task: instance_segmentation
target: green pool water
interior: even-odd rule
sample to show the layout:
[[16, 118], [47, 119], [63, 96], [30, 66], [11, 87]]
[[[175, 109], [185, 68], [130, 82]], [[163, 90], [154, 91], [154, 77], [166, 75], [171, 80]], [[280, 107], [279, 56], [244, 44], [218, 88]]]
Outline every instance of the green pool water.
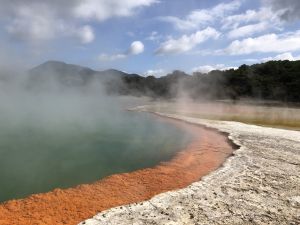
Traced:
[[[39, 116], [34, 112], [25, 107], [26, 103], [22, 102], [23, 106], [19, 108], [20, 112], [16, 113], [16, 108], [12, 107], [11, 114], [7, 106], [4, 114], [0, 109], [0, 202], [12, 199], [22, 198], [34, 193], [46, 192], [58, 188], [66, 188], [80, 184], [92, 182], [111, 174], [131, 171], [141, 168], [150, 167], [169, 159], [179, 150], [189, 142], [191, 138], [188, 134], [171, 124], [157, 119], [154, 115], [143, 113], [111, 110], [103, 114], [101, 107], [95, 107], [91, 110], [81, 110], [87, 105], [80, 105], [76, 106], [76, 102], [70, 107], [61, 104], [49, 113], [48, 107], [38, 106], [35, 111], [44, 116]], [[69, 112], [64, 112], [67, 108]]]

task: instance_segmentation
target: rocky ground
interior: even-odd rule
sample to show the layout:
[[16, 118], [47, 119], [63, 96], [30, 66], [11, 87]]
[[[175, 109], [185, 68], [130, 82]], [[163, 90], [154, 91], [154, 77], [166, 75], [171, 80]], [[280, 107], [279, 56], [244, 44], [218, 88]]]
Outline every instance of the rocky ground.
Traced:
[[231, 224], [271, 224], [277, 225], [288, 224], [293, 225], [300, 224], [300, 131], [269, 128], [235, 122], [205, 120], [171, 114], [163, 114], [161, 115], [211, 127], [229, 133], [229, 138], [236, 144], [240, 146], [222, 167], [189, 186], [183, 189], [160, 194], [147, 201], [115, 208], [101, 212], [92, 218], [79, 223], [89, 225], [132, 224], [136, 225], [143, 224], [200, 224]]

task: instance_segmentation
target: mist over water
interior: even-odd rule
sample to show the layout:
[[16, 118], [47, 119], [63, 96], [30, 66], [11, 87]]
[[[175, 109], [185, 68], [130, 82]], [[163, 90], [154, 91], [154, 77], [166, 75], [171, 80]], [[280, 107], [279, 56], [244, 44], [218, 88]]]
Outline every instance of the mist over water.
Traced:
[[168, 123], [157, 120], [153, 115], [125, 111], [126, 107], [133, 103], [122, 98], [105, 95], [100, 86], [93, 86], [83, 89], [77, 88], [63, 88], [59, 87], [42, 90], [28, 90], [22, 86], [22, 78], [17, 81], [0, 82], [0, 178], [1, 184], [0, 201], [24, 197], [30, 194], [49, 191], [55, 188], [65, 188], [79, 184], [92, 182], [114, 173], [127, 172], [141, 168], [153, 166], [172, 157], [176, 152], [187, 144], [191, 137], [181, 130]]

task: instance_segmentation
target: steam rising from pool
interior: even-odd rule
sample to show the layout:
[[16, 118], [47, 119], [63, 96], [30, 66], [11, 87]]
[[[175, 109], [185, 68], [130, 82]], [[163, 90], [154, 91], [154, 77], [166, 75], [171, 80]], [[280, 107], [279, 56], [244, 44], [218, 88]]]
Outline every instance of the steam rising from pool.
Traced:
[[1, 84], [0, 95], [0, 178], [1, 182], [0, 201], [28, 196], [29, 194], [49, 191], [55, 188], [64, 188], [84, 183], [92, 182], [111, 174], [130, 171], [155, 165], [162, 161], [168, 160], [180, 149], [186, 145], [190, 138], [186, 133], [165, 122], [159, 121], [149, 114], [142, 114], [123, 110], [129, 103], [122, 98], [107, 96], [101, 91], [101, 86], [82, 89], [72, 88], [30, 91], [17, 85]]

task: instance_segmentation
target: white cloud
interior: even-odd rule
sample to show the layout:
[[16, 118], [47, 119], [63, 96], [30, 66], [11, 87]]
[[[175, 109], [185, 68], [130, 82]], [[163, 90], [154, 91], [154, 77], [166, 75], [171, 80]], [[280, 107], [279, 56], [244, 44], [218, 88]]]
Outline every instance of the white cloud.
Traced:
[[90, 43], [95, 39], [94, 31], [93, 30], [91, 26], [87, 25], [84, 26], [78, 29], [77, 34], [78, 32], [78, 37], [80, 38], [81, 42], [85, 44]]
[[166, 72], [162, 69], [155, 69], [153, 70], [148, 70], [143, 74], [146, 76], [151, 76], [160, 77], [166, 74]]
[[286, 60], [293, 61], [300, 60], [300, 55], [295, 57], [293, 56], [291, 52], [285, 52], [285, 53], [277, 55], [273, 57], [262, 58], [264, 59], [260, 60], [264, 62], [269, 61], [273, 60], [272, 61]]
[[155, 41], [157, 41], [161, 39], [162, 37], [163, 36], [159, 35], [157, 31], [152, 31], [150, 35], [146, 38], [146, 40]]
[[[237, 37], [241, 37], [250, 36], [256, 33], [260, 32], [264, 30], [277, 29], [281, 30], [285, 23], [289, 21], [296, 21], [300, 19], [300, 0], [286, 0], [288, 1], [280, 0], [262, 0], [262, 5], [259, 9], [255, 10], [248, 10], [244, 13], [228, 16], [223, 19], [222, 29], [231, 29], [228, 36], [233, 38]], [[260, 26], [255, 29], [254, 23]], [[237, 35], [240, 31], [241, 35]], [[253, 23], [250, 26], [249, 23]]]
[[260, 23], [253, 24], [242, 26], [232, 30], [228, 33], [228, 37], [232, 39], [241, 37], [250, 36], [256, 33], [262, 32], [269, 28], [270, 26], [270, 24], [264, 22], [260, 22]]
[[0, 15], [0, 22], [4, 24], [7, 32], [15, 39], [34, 43], [56, 39], [63, 37], [75, 38], [84, 44], [90, 43], [95, 39], [95, 35], [91, 26], [87, 25], [83, 26], [82, 24], [85, 20], [100, 22], [113, 17], [117, 17], [130, 16], [140, 8], [149, 6], [159, 1], [155, 0], [93, 0], [46, 0], [42, 1], [38, 0], [1, 0]]
[[192, 69], [192, 72], [195, 72], [208, 73], [214, 70], [222, 70], [237, 69], [237, 67], [234, 67], [226, 66], [223, 64], [218, 64], [214, 65], [204, 65], [196, 67]]
[[101, 61], [113, 61], [126, 58], [128, 56], [125, 54], [118, 54], [110, 55], [106, 54], [102, 54], [97, 58]]
[[38, 5], [34, 7], [29, 7], [25, 6], [17, 9], [18, 11], [17, 15], [6, 28], [7, 32], [14, 38], [18, 40], [27, 41], [35, 43], [52, 40], [52, 39], [66, 37], [74, 38], [78, 40], [83, 44], [87, 44], [93, 41], [95, 37], [92, 27], [87, 25], [83, 26], [75, 26], [72, 24], [67, 23], [67, 22], [56, 17], [55, 13], [53, 12], [43, 5]]
[[137, 55], [142, 53], [143, 51], [144, 53], [144, 44], [140, 41], [135, 41], [133, 42], [132, 42], [128, 52], [128, 54], [133, 55]]
[[144, 44], [140, 41], [136, 41], [132, 42], [128, 50], [124, 53], [119, 53], [110, 55], [108, 54], [102, 54], [97, 58], [101, 61], [112, 61], [126, 58], [130, 56], [131, 55], [137, 55], [142, 53], [143, 51], [144, 53]]
[[39, 5], [23, 6], [18, 7], [15, 11], [16, 15], [12, 20], [10, 24], [6, 27], [9, 34], [11, 34], [14, 38], [24, 40], [35, 40], [33, 41], [42, 40], [47, 40], [52, 39], [59, 30], [63, 29], [63, 25], [61, 21], [56, 20], [54, 13], [47, 9], [46, 5], [41, 5], [37, 4]]
[[103, 21], [112, 17], [122, 17], [131, 16], [138, 8], [153, 5], [151, 4], [159, 2], [156, 0], [101, 0], [82, 0], [74, 9], [75, 16], [80, 18], [92, 20]]
[[40, 42], [47, 41], [57, 38], [67, 37], [74, 38], [85, 44], [89, 43], [93, 41], [95, 37], [93, 30], [89, 25], [82, 26], [78, 26], [72, 23], [67, 19], [63, 17], [57, 9], [53, 6], [46, 3], [48, 2], [41, 3], [32, 1], [27, 4], [23, 4], [19, 3], [11, 11], [9, 16], [11, 20], [6, 27], [7, 32], [15, 39], [35, 43], [35, 44]]
[[206, 25], [215, 21], [216, 20], [224, 17], [230, 13], [236, 10], [240, 7], [240, 2], [238, 1], [232, 1], [229, 3], [223, 3], [219, 4], [212, 8], [195, 10], [193, 11], [183, 19], [177, 18], [179, 17], [169, 16], [168, 16], [160, 18], [164, 21], [172, 23], [175, 27], [176, 28], [180, 30], [186, 30], [197, 29], [201, 26]]
[[231, 43], [225, 50], [221, 51], [221, 53], [227, 53], [233, 55], [252, 54], [250, 53], [260, 52], [264, 53], [271, 52], [278, 52], [278, 53], [291, 51], [295, 51], [300, 50], [300, 31], [295, 31], [297, 32], [293, 32], [285, 33], [280, 35], [274, 34], [268, 34], [264, 35], [254, 38], [248, 38], [241, 40], [236, 40]]
[[238, 1], [234, 1], [230, 3], [222, 3], [210, 9], [202, 9], [193, 11], [184, 19], [179, 19], [181, 18], [171, 16], [163, 17], [162, 20], [172, 23], [177, 29], [182, 30], [187, 30], [200, 28], [198, 27], [201, 26], [205, 25], [214, 21], [218, 18], [222, 17], [228, 13], [229, 13], [239, 8], [240, 4]]
[[265, 32], [269, 30], [281, 30], [283, 24], [279, 18], [279, 14], [272, 11], [270, 7], [262, 7], [257, 10], [248, 10], [244, 13], [229, 16], [223, 19], [222, 24], [223, 22], [222, 29], [225, 30], [230, 30], [227, 35], [230, 38], [234, 38], [251, 36], [254, 34]]
[[209, 27], [206, 28], [206, 29], [199, 31], [188, 36], [189, 35], [184, 35], [178, 39], [175, 39], [171, 38], [168, 40], [162, 43], [159, 48], [154, 52], [157, 54], [173, 54], [186, 52], [192, 49], [199, 44], [211, 38], [213, 39], [217, 39], [220, 35], [220, 33], [213, 28]]
[[280, 23], [278, 16], [278, 14], [274, 13], [270, 8], [266, 7], [263, 7], [257, 10], [247, 10], [245, 13], [228, 16], [223, 19], [222, 24], [223, 22], [222, 29], [234, 29], [245, 24], [258, 22], [271, 23], [274, 25], [279, 25]]

